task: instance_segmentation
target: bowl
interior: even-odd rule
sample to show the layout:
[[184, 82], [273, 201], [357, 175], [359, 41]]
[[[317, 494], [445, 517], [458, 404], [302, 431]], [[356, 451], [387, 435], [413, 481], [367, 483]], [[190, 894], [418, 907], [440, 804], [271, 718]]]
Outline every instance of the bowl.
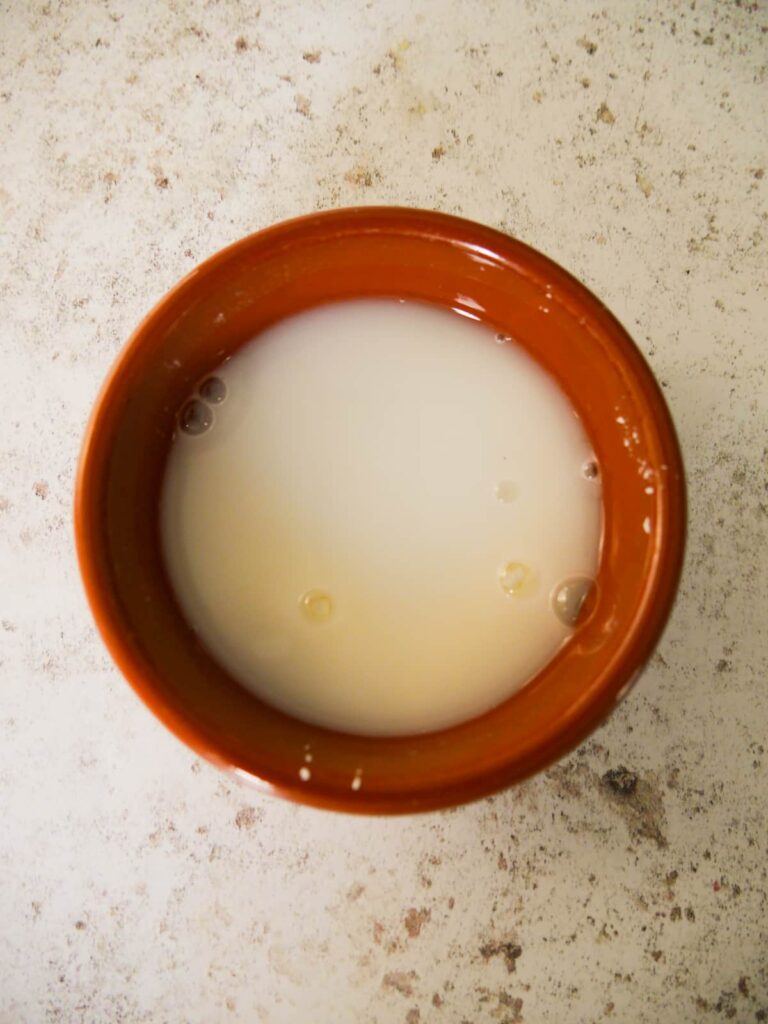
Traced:
[[[670, 414], [652, 373], [626, 332], [600, 301], [562, 268], [521, 242], [479, 224], [430, 211], [369, 206], [331, 211], [289, 220], [242, 239], [204, 262], [163, 298], [131, 336], [106, 380], [87, 428], [75, 489], [75, 532], [82, 577], [96, 623], [115, 662], [142, 699], [175, 735], [205, 758], [270, 793], [319, 807], [372, 814], [412, 812], [458, 804], [507, 787], [557, 760], [586, 737], [628, 691], [658, 641], [674, 600], [684, 550], [685, 490], [682, 461]], [[232, 679], [199, 642], [180, 611], [163, 565], [158, 528], [159, 492], [179, 408], [198, 381], [261, 330], [283, 318], [319, 304], [353, 298], [386, 296], [424, 301], [471, 314], [518, 341], [562, 387], [590, 435], [602, 475], [604, 515], [600, 565], [590, 606], [570, 640], [524, 689], [481, 716], [436, 733], [388, 738], [353, 735], [308, 724], [260, 701]], [[305, 752], [312, 752], [311, 773], [305, 767]]]

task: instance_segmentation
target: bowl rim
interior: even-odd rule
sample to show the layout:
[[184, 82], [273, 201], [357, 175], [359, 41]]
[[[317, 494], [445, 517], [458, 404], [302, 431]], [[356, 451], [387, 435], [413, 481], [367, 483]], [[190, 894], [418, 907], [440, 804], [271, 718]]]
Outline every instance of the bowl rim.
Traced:
[[[78, 462], [74, 494], [74, 534], [80, 574], [95, 623], [114, 662], [143, 702], [182, 742], [213, 763], [251, 781], [258, 789], [293, 801], [330, 809], [366, 814], [412, 813], [453, 806], [495, 793], [538, 772], [572, 750], [602, 722], [612, 707], [627, 694], [662, 635], [673, 605], [683, 565], [686, 528], [686, 487], [682, 456], [672, 418], [660, 388], [646, 360], [619, 321], [585, 285], [550, 258], [517, 239], [477, 222], [432, 210], [395, 206], [366, 206], [331, 209], [284, 220], [249, 234], [213, 254], [194, 268], [160, 298], [132, 332], [114, 360], [99, 391], [86, 428]], [[563, 722], [527, 756], [524, 766], [506, 765], [443, 787], [427, 789], [420, 795], [391, 793], [377, 799], [372, 794], [325, 790], [253, 774], [246, 770], [152, 685], [135, 657], [111, 611], [103, 582], [94, 563], [90, 538], [97, 525], [91, 496], [94, 490], [94, 446], [114, 390], [155, 323], [180, 296], [217, 271], [220, 266], [255, 245], [284, 240], [299, 242], [320, 225], [341, 234], [387, 231], [391, 234], [417, 235], [460, 244], [470, 243], [501, 252], [517, 273], [549, 274], [579, 307], [588, 309], [624, 365], [628, 366], [663, 443], [669, 467], [668, 521], [660, 543], [652, 600], [644, 600], [635, 619], [631, 643], [624, 644], [598, 694], [594, 692]]]

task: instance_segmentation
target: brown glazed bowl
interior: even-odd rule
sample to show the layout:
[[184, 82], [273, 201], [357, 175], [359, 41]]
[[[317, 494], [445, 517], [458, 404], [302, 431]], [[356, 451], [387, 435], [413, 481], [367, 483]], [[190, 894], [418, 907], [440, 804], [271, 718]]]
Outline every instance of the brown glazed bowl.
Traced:
[[[685, 528], [685, 488], [681, 457], [670, 415], [651, 371], [621, 325], [584, 286], [547, 258], [518, 241], [478, 224], [426, 210], [369, 207], [337, 210], [288, 221], [251, 235], [208, 259], [165, 296], [129, 339], [104, 385], [87, 430], [76, 484], [75, 529], [81, 571], [94, 617], [114, 660], [142, 699], [177, 736], [205, 758], [255, 783], [261, 790], [319, 807], [372, 814], [410, 812], [457, 804], [508, 787], [564, 755], [597, 726], [631, 686], [659, 638], [672, 606], [681, 567]], [[201, 646], [180, 612], [164, 569], [158, 534], [158, 496], [177, 411], [198, 380], [266, 326], [314, 305], [363, 296], [394, 296], [469, 311], [518, 341], [560, 383], [590, 434], [602, 474], [604, 515], [601, 562], [593, 598], [573, 637], [524, 689], [484, 715], [440, 732], [395, 738], [359, 737], [307, 724], [267, 705], [238, 685]], [[312, 752], [311, 779], [299, 776], [307, 748]]]

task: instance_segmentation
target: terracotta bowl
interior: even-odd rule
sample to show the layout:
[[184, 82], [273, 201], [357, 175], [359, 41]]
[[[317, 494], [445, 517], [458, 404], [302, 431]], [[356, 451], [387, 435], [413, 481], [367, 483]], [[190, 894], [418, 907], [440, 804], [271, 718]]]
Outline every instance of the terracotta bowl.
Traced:
[[[97, 625], [117, 665], [146, 704], [180, 739], [212, 762], [284, 798], [333, 809], [369, 813], [409, 812], [457, 804], [511, 785], [561, 757], [600, 723], [633, 683], [660, 636], [677, 588], [684, 546], [685, 494], [682, 461], [671, 418], [653, 375], [621, 325], [586, 288], [550, 260], [516, 240], [474, 223], [432, 212], [395, 208], [358, 208], [321, 213], [282, 223], [243, 239], [206, 261], [163, 298], [130, 338], [103, 386], [87, 431], [76, 484], [75, 527], [82, 576]], [[178, 408], [200, 378], [269, 324], [314, 305], [362, 296], [393, 296], [467, 310], [518, 341], [560, 383], [591, 435], [602, 476], [604, 507], [602, 553], [595, 597], [572, 638], [523, 690], [482, 716], [437, 733], [396, 738], [365, 738], [313, 726], [270, 707], [241, 688], [201, 646], [180, 612], [164, 569], [158, 534], [158, 495]], [[314, 753], [310, 781], [299, 776], [307, 743]]]

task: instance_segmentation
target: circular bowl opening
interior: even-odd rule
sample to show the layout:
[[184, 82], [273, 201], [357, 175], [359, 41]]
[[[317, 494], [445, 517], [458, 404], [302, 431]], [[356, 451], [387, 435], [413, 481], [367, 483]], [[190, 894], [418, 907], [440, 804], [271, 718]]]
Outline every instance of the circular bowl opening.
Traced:
[[[206, 758], [283, 797], [327, 808], [365, 813], [402, 813], [456, 804], [496, 791], [530, 775], [563, 755], [595, 728], [628, 689], [657, 642], [672, 605], [682, 562], [685, 528], [685, 491], [682, 461], [671, 418], [652, 373], [622, 326], [584, 286], [547, 258], [514, 239], [469, 221], [427, 211], [376, 207], [332, 211], [285, 222], [245, 238], [207, 260], [161, 300], [128, 341], [102, 389], [87, 430], [76, 484], [75, 529], [81, 571], [94, 617], [113, 658], [142, 699], [178, 737]], [[260, 701], [237, 684], [203, 648], [181, 614], [163, 567], [158, 531], [158, 498], [178, 408], [189, 394], [228, 356], [270, 324], [315, 305], [352, 298], [385, 296], [429, 302], [475, 316], [523, 347], [555, 378], [581, 418], [594, 446], [596, 463], [585, 471], [600, 474], [603, 491], [603, 535], [598, 579], [573, 637], [526, 687], [486, 714], [440, 732], [392, 738], [371, 738], [332, 731], [300, 721]]]

